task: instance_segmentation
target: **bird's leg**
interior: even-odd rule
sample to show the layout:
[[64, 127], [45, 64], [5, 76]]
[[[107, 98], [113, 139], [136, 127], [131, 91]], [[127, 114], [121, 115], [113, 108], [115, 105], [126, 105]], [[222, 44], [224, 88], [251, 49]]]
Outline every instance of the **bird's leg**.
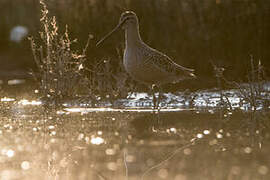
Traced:
[[162, 88], [160, 86], [156, 86], [158, 87], [158, 93], [159, 91], [157, 102], [157, 108], [159, 114], [161, 107], [161, 100], [163, 92]]
[[159, 86], [157, 86], [158, 91], [159, 93], [158, 92], [157, 105], [157, 122], [159, 126], [162, 126], [162, 122], [160, 118], [161, 103], [161, 100], [163, 92], [162, 88]]
[[157, 123], [157, 125], [160, 125], [160, 117], [159, 113], [160, 109], [159, 110], [160, 97], [160, 93], [157, 99], [156, 95], [155, 97], [155, 92], [156, 90], [159, 91], [159, 87], [155, 85], [152, 85], [152, 89], [153, 101], [153, 118], [156, 119]]
[[153, 110], [154, 114], [157, 107], [157, 99], [155, 95], [155, 89], [156, 85], [154, 83], [151, 88], [151, 90], [153, 98]]
[[[156, 85], [153, 85], [152, 88], [153, 95], [153, 99], [154, 109], [157, 109], [158, 114], [159, 112], [161, 107], [160, 106], [162, 96], [163, 92], [161, 87]], [[158, 93], [158, 97], [155, 96], [155, 88]]]

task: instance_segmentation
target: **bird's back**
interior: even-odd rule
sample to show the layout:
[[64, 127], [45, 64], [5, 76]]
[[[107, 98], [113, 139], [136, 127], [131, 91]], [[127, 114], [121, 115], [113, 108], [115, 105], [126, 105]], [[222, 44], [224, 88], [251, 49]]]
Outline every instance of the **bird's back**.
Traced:
[[142, 42], [131, 48], [126, 47], [124, 59], [124, 64], [126, 69], [128, 73], [136, 79], [144, 82], [150, 84], [161, 84], [172, 83], [177, 82], [181, 80], [196, 77], [193, 73], [194, 70], [187, 68], [181, 66], [172, 61], [169, 57], [162, 53], [152, 48]]

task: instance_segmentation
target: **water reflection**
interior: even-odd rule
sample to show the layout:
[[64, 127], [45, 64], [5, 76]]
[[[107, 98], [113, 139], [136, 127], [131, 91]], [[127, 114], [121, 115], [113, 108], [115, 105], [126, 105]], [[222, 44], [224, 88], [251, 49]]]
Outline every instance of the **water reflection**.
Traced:
[[0, 145], [1, 149], [0, 160], [4, 165], [0, 167], [0, 179], [36, 179], [49, 176], [53, 179], [77, 179], [81, 177], [92, 179], [103, 179], [99, 178], [118, 180], [127, 179], [126, 170], [127, 166], [129, 179], [141, 179], [145, 172], [144, 180], [157, 179], [170, 179], [174, 180], [195, 179], [201, 179], [203, 171], [203, 179], [215, 180], [224, 177], [232, 177], [236, 179], [243, 176], [268, 179], [270, 175], [268, 154], [270, 146], [269, 141], [270, 135], [262, 129], [255, 130], [255, 135], [259, 136], [264, 132], [263, 150], [259, 151], [249, 143], [253, 133], [246, 133], [245, 129], [229, 124], [235, 121], [240, 124], [246, 118], [246, 114], [231, 112], [226, 113], [228, 118], [232, 118], [228, 124], [222, 125], [219, 114], [214, 108], [202, 110], [197, 107], [180, 107], [167, 106], [162, 109], [158, 120], [150, 107], [101, 107], [91, 108], [81, 107], [79, 103], [66, 103], [67, 107], [47, 113], [44, 112], [40, 101], [35, 101], [23, 99], [17, 101], [13, 98], [9, 104], [9, 98], [2, 98], [1, 103], [9, 108], [2, 115], [0, 123]]
[[[76, 113], [80, 112], [81, 113], [98, 112], [152, 112], [155, 110], [151, 109], [138, 108], [130, 109], [126, 109], [110, 108], [65, 108], [64, 110], [68, 112]], [[187, 109], [175, 108], [173, 109], [160, 109], [160, 112], [173, 112], [186, 110]], [[58, 112], [61, 113], [63, 112]]]
[[[186, 110], [199, 110], [205, 108], [210, 113], [214, 114], [218, 108], [222, 108], [230, 110], [224, 114], [224, 118], [230, 116], [232, 110], [239, 109], [247, 111], [248, 110], [255, 110], [244, 98], [240, 96], [238, 90], [228, 90], [223, 93], [226, 94], [226, 98], [222, 101], [227, 103], [223, 104], [219, 104], [221, 103], [220, 93], [208, 91], [195, 92], [193, 96], [192, 102], [187, 103], [185, 102], [189, 101], [184, 93], [179, 93], [175, 94], [169, 93], [165, 93], [161, 101], [160, 106], [160, 111], [166, 112], [170, 112]], [[83, 102], [75, 100], [69, 101], [63, 103], [64, 109], [58, 111], [58, 114], [64, 114], [68, 112], [79, 112], [84, 113], [95, 112], [99, 111], [100, 112], [116, 111], [121, 112], [149, 112], [153, 111], [152, 106], [152, 99], [145, 93], [135, 93], [130, 95], [128, 99], [123, 99], [115, 100], [113, 104], [111, 102], [104, 100], [95, 103], [95, 107], [91, 107], [93, 103], [89, 99], [85, 99]], [[23, 105], [40, 105], [47, 102], [45, 102], [34, 100], [31, 101], [26, 99], [18, 100], [18, 104]], [[270, 107], [264, 106], [263, 101], [270, 101], [270, 97], [265, 93], [264, 99], [260, 100], [263, 102], [257, 102], [256, 110], [262, 110], [264, 108], [270, 108]], [[1, 102], [15, 101], [15, 98], [1, 97]]]

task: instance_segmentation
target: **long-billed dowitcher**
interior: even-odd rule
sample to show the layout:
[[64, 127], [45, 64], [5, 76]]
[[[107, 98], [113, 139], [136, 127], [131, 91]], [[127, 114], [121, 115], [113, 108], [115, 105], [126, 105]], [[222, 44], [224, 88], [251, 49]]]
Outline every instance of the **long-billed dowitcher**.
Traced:
[[[184, 79], [195, 78], [194, 71], [193, 69], [186, 68], [177, 64], [171, 60], [168, 56], [152, 48], [143, 42], [140, 36], [138, 19], [135, 13], [131, 11], [126, 11], [122, 13], [118, 24], [113, 30], [102, 38], [97, 44], [97, 46], [106, 39], [114, 32], [121, 28], [125, 29], [125, 47], [123, 59], [123, 63], [126, 71], [136, 80], [145, 84], [149, 85], [153, 88], [154, 84], [158, 87], [163, 84], [170, 83], [174, 83]], [[153, 97], [154, 107], [156, 106], [155, 94]]]

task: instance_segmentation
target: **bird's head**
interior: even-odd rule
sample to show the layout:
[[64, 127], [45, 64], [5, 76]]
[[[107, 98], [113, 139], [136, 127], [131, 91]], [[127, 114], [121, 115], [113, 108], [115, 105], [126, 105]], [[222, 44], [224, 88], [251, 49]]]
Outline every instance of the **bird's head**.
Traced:
[[118, 25], [119, 25], [123, 28], [121, 29], [125, 29], [129, 27], [130, 26], [137, 26], [138, 22], [138, 19], [136, 15], [133, 11], [126, 11], [122, 13], [120, 18], [119, 21]]
[[100, 44], [106, 39], [110, 36], [116, 31], [121, 28], [124, 29], [126, 29], [132, 26], [137, 26], [138, 24], [138, 19], [135, 13], [131, 11], [126, 11], [122, 13], [120, 18], [119, 21], [118, 25], [110, 32], [101, 39], [96, 45], [97, 47]]

